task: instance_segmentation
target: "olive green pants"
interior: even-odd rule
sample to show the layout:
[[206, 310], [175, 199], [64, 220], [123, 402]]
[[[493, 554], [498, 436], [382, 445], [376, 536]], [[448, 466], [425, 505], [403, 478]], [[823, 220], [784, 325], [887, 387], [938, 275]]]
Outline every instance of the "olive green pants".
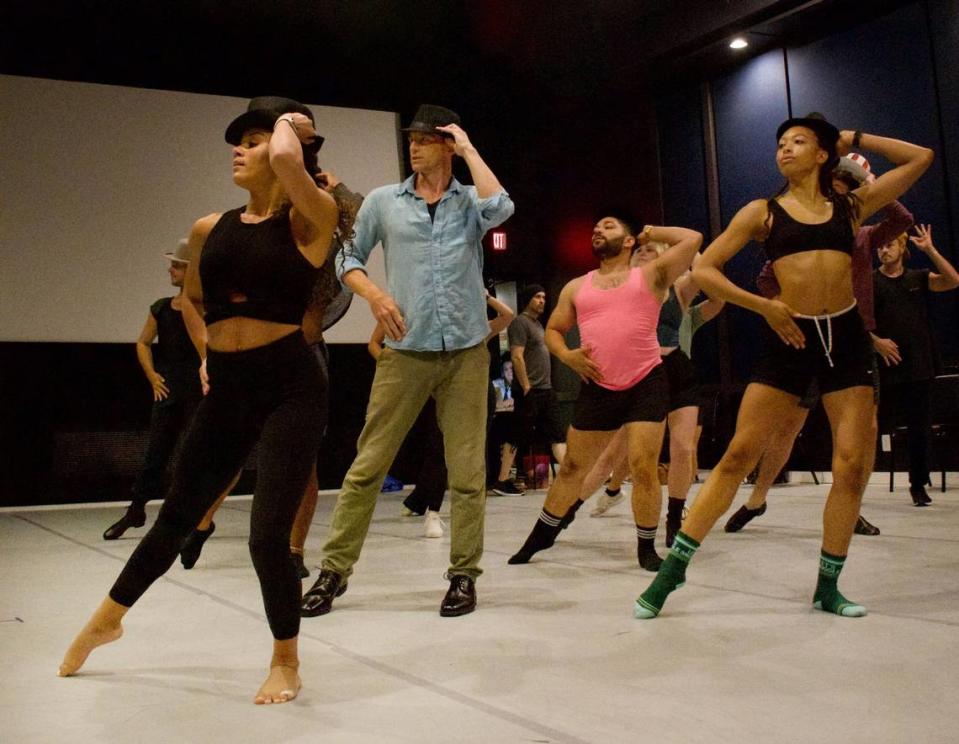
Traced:
[[451, 498], [451, 542], [449, 574], [476, 577], [482, 572], [478, 565], [483, 551], [485, 504], [485, 449], [489, 356], [484, 343], [467, 349], [448, 352], [413, 352], [385, 348], [378, 360], [364, 427], [357, 444], [357, 456], [345, 477], [334, 511], [328, 538], [324, 548], [323, 568], [348, 578], [359, 556], [371, 522], [378, 493], [398, 450], [429, 396], [435, 398], [438, 423], [443, 435]]

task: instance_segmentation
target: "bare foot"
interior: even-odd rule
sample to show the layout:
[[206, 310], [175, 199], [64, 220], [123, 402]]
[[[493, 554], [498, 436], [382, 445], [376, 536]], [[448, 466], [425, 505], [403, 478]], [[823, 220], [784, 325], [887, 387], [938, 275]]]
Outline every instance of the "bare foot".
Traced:
[[74, 640], [65, 655], [58, 671], [58, 676], [65, 677], [75, 674], [83, 665], [91, 651], [97, 647], [118, 640], [123, 634], [123, 630], [119, 622], [113, 625], [102, 625], [92, 618]]
[[283, 665], [273, 665], [268, 677], [259, 690], [254, 700], [257, 705], [287, 702], [293, 700], [300, 690], [301, 684], [297, 666]]

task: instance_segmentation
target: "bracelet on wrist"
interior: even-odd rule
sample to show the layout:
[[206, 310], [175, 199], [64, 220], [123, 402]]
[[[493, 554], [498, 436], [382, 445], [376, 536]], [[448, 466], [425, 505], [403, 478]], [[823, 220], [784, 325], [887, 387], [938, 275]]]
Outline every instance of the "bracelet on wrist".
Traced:
[[861, 145], [861, 140], [863, 133], [861, 130], [855, 130], [853, 135], [852, 142], [852, 148], [859, 149]]

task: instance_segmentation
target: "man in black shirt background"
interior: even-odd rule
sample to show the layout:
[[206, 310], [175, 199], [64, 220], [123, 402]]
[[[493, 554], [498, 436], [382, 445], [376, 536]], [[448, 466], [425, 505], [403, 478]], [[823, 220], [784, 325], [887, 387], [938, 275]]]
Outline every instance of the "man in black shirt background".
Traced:
[[880, 422], [882, 431], [888, 431], [901, 419], [907, 428], [910, 492], [915, 506], [925, 506], [932, 502], [924, 487], [929, 483], [928, 456], [928, 436], [930, 428], [930, 381], [942, 370], [929, 317], [928, 305], [930, 292], [943, 292], [959, 287], [959, 272], [938, 252], [933, 243], [931, 226], [917, 225], [917, 236], [907, 238], [929, 258], [935, 270], [905, 268], [904, 261], [909, 257], [906, 233], [877, 249], [880, 266], [874, 273], [876, 330], [873, 339], [875, 348], [886, 364], [880, 366], [881, 382]]

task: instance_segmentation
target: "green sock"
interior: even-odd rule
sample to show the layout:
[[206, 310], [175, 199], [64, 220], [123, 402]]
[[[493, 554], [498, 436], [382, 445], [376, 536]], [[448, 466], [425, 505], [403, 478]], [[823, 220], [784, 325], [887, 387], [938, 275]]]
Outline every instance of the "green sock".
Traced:
[[859, 617], [864, 616], [868, 613], [864, 607], [847, 599], [839, 592], [837, 584], [839, 575], [845, 562], [846, 556], [834, 556], [822, 550], [821, 554], [818, 581], [814, 597], [813, 606], [817, 609], [847, 617]]
[[685, 572], [687, 564], [701, 544], [681, 531], [676, 536], [671, 549], [652, 583], [647, 589], [636, 601], [634, 609], [634, 616], [638, 619], [650, 619], [658, 615], [669, 594], [676, 589], [681, 588], [685, 582]]

